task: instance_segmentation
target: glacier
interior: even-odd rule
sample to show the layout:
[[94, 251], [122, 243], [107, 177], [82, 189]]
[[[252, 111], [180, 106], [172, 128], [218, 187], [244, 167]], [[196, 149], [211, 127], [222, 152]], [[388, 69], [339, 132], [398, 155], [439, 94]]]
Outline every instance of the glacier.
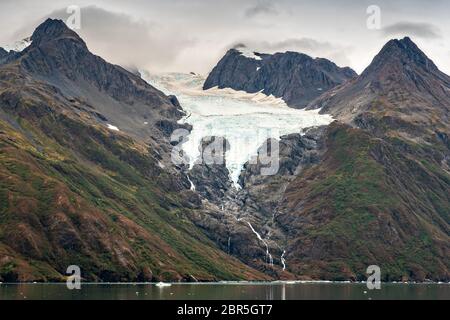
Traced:
[[201, 89], [206, 77], [196, 74], [169, 73], [161, 74], [155, 74], [140, 70], [141, 77], [150, 84], [168, 95], [175, 95], [187, 115], [178, 122], [191, 124], [193, 128], [187, 140], [182, 145], [182, 149], [189, 159], [190, 169], [201, 156], [199, 147], [202, 138], [209, 136], [224, 137], [229, 142], [230, 148], [225, 154], [226, 164], [230, 178], [236, 188], [240, 190], [239, 177], [245, 163], [258, 154], [258, 150], [268, 138], [280, 139], [281, 136], [294, 133], [302, 133], [305, 128], [316, 126], [327, 125], [334, 120], [331, 115], [319, 114], [319, 110], [300, 110], [291, 108], [280, 98], [265, 95], [261, 92], [251, 94], [240, 90], [212, 88], [208, 90]]

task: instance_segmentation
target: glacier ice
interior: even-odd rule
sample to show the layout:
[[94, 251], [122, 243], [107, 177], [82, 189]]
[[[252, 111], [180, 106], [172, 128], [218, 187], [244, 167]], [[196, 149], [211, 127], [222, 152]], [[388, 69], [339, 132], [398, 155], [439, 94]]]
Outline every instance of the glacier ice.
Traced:
[[179, 121], [194, 126], [187, 140], [181, 147], [189, 158], [191, 169], [197, 159], [201, 156], [199, 146], [202, 138], [209, 136], [225, 137], [228, 141], [231, 148], [225, 154], [226, 164], [230, 177], [236, 188], [240, 188], [238, 183], [239, 177], [245, 163], [257, 154], [258, 149], [269, 138], [279, 139], [283, 135], [294, 133], [301, 133], [304, 128], [330, 124], [334, 119], [329, 115], [321, 115], [318, 110], [301, 110], [289, 108], [282, 99], [266, 95], [261, 92], [252, 94], [237, 90], [212, 88], [208, 90], [203, 90], [204, 77], [200, 75], [175, 73], [161, 74], [151, 74], [145, 71], [141, 71], [142, 78], [166, 94], [176, 96], [187, 115]]

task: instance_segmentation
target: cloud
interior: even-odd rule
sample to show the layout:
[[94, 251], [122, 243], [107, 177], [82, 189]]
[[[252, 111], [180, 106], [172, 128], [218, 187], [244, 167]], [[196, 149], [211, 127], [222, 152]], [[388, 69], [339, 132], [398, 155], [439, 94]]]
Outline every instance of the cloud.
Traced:
[[258, 52], [265, 53], [270, 53], [291, 51], [300, 52], [315, 57], [320, 57], [329, 59], [337, 64], [341, 66], [347, 66], [352, 63], [348, 57], [352, 50], [351, 47], [342, 46], [325, 41], [320, 41], [310, 38], [302, 37], [304, 38], [290, 38], [279, 41], [270, 42], [268, 41], [241, 40], [234, 43], [230, 46], [234, 48], [241, 47], [246, 47]]
[[426, 39], [434, 39], [442, 37], [440, 29], [434, 25], [430, 23], [401, 22], [387, 26], [381, 30], [385, 36], [391, 36], [406, 35], [413, 36]]
[[[85, 41], [92, 52], [104, 58], [109, 62], [130, 68], [134, 67], [145, 68], [151, 71], [160, 71], [169, 68], [183, 51], [195, 45], [197, 40], [184, 34], [167, 24], [161, 24], [151, 21], [138, 19], [126, 14], [113, 12], [96, 6], [81, 7], [81, 29], [75, 30]], [[65, 9], [52, 12], [48, 17], [61, 19], [65, 22], [69, 16]], [[40, 22], [45, 21], [43, 17]]]
[[246, 9], [244, 13], [246, 17], [251, 18], [260, 15], [277, 15], [278, 11], [272, 3], [268, 1], [258, 1], [256, 4]]

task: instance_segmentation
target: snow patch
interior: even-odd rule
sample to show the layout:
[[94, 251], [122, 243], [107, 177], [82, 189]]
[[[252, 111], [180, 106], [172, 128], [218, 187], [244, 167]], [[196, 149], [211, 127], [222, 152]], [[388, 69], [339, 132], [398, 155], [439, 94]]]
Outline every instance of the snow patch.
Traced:
[[241, 53], [241, 55], [247, 58], [253, 59], [256, 60], [261, 60], [263, 59], [259, 56], [255, 54], [256, 53], [246, 48], [238, 48], [240, 49], [236, 49]]
[[119, 128], [110, 124], [107, 124], [108, 129], [115, 131], [120, 131]]

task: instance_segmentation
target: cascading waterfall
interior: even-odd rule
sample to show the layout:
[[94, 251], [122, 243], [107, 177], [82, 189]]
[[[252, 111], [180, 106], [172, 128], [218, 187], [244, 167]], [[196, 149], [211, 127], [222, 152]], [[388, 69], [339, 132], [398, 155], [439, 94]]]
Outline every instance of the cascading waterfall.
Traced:
[[255, 230], [250, 222], [247, 222], [252, 231], [263, 244], [265, 245], [266, 249], [266, 258], [268, 258], [268, 261], [271, 266], [273, 266], [273, 258], [269, 251], [269, 247], [267, 243], [256, 230]]
[[283, 271], [287, 270], [286, 269], [286, 261], [284, 257], [286, 252], [284, 249], [283, 252], [281, 256], [281, 260], [283, 267]]
[[190, 183], [190, 189], [191, 191], [195, 191], [196, 189], [195, 185], [194, 184], [191, 180], [189, 176], [190, 175], [186, 175], [188, 180]]

